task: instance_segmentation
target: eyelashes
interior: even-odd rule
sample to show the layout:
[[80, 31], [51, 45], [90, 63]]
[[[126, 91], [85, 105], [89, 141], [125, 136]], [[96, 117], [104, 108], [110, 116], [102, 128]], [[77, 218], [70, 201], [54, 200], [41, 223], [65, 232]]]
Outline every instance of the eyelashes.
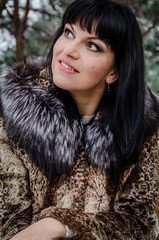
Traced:
[[89, 48], [91, 50], [95, 52], [103, 52], [103, 50], [99, 45], [95, 43], [90, 41], [90, 42], [87, 43], [87, 45]]
[[[92, 41], [86, 41], [85, 46], [86, 44], [87, 49], [91, 50], [89, 51], [98, 52], [104, 52], [103, 48], [99, 45]], [[65, 27], [63, 32], [65, 37], [69, 39], [74, 39], [75, 37], [73, 32], [67, 27]]]
[[74, 37], [72, 31], [68, 28], [64, 28], [64, 36], [69, 38], [73, 38]]

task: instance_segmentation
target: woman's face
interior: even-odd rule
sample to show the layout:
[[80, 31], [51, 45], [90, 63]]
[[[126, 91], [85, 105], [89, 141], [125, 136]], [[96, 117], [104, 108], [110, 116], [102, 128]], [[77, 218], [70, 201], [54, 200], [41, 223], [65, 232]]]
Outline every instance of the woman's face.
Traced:
[[53, 80], [56, 86], [69, 91], [73, 93], [80, 92], [85, 92], [86, 94], [90, 94], [94, 93], [103, 94], [105, 90], [106, 82], [111, 83], [110, 77], [112, 77], [115, 70], [114, 68], [115, 64], [115, 54], [111, 51], [111, 47], [97, 37], [93, 31], [90, 35], [86, 30], [82, 30], [79, 25], [73, 24], [74, 25], [66, 24], [65, 27], [64, 32], [55, 44], [53, 51], [52, 69], [53, 75]]

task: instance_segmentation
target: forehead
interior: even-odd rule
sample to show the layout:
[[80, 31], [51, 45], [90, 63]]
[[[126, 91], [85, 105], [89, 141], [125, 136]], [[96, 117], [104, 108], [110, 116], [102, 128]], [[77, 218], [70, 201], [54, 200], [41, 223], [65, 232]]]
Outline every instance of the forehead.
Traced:
[[88, 19], [78, 19], [77, 17], [77, 20], [72, 22], [73, 21], [69, 22], [69, 21], [64, 24], [70, 24], [71, 26], [75, 26], [79, 28], [84, 31], [86, 31], [91, 34], [94, 33], [92, 34], [98, 35], [97, 29], [98, 27], [98, 20], [93, 20], [89, 22]]
[[76, 23], [71, 24], [69, 23], [65, 23], [67, 24], [71, 27], [73, 31], [79, 31], [77, 30], [82, 31], [87, 32], [87, 33], [98, 37], [96, 30], [97, 24], [95, 23], [93, 23], [92, 27], [89, 31], [86, 26], [80, 25], [80, 22], [76, 22]]

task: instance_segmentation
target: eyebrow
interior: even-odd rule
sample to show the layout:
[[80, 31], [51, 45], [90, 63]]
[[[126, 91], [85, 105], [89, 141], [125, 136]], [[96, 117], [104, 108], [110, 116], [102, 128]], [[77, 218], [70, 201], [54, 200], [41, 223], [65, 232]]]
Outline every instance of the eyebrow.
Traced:
[[87, 38], [90, 39], [95, 39], [103, 41], [98, 37], [94, 36], [93, 36]]

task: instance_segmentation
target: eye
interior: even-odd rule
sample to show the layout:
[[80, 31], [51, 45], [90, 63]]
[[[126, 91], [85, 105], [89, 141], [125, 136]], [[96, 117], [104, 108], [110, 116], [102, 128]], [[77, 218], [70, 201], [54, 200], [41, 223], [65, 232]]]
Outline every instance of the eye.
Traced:
[[87, 46], [91, 51], [98, 52], [102, 52], [101, 46], [100, 48], [97, 44], [96, 44], [92, 42], [89, 42], [88, 41]]
[[64, 36], [68, 38], [73, 38], [73, 34], [70, 29], [66, 28], [64, 30]]

